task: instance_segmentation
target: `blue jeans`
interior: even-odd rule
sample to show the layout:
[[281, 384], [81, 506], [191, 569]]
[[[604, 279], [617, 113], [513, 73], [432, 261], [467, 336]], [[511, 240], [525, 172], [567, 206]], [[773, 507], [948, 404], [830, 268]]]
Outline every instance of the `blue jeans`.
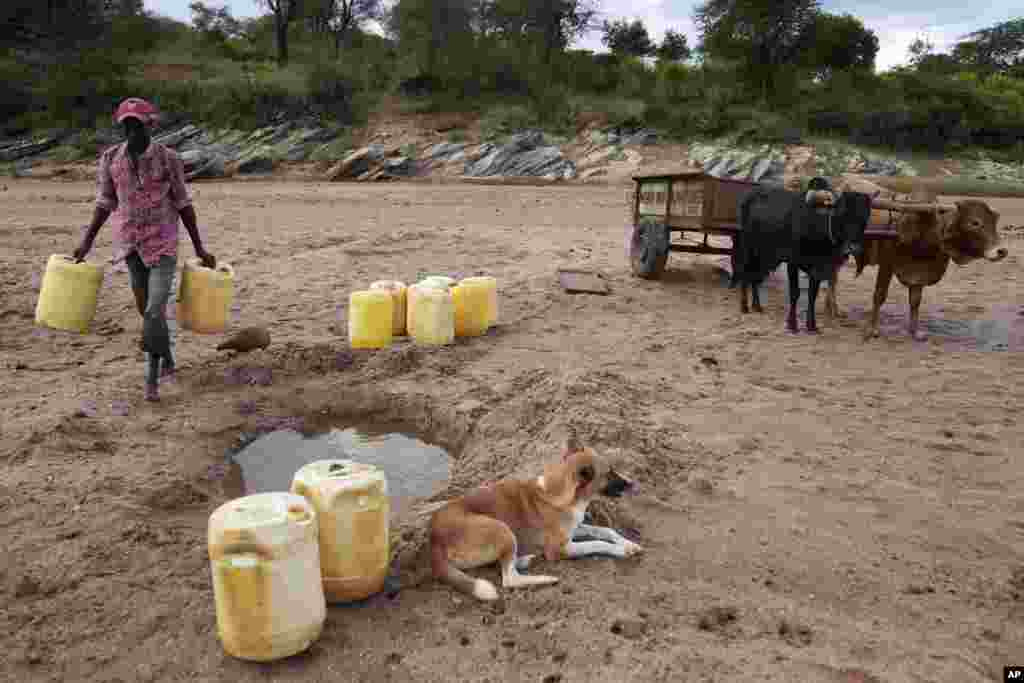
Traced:
[[171, 348], [170, 332], [165, 315], [166, 306], [173, 290], [177, 264], [177, 258], [164, 255], [152, 266], [146, 266], [137, 252], [133, 250], [124, 258], [129, 269], [132, 289], [146, 291], [146, 302], [143, 327], [143, 344], [149, 356], [147, 383], [156, 386], [159, 376], [161, 359], [166, 368], [174, 368], [174, 363]]

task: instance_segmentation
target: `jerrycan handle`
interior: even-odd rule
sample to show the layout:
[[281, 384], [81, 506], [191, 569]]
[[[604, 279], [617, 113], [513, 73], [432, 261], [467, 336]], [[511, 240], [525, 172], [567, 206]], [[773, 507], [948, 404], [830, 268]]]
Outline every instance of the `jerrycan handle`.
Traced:
[[307, 526], [315, 521], [314, 514], [305, 506], [297, 504], [290, 504], [287, 509], [287, 516], [290, 521], [301, 526]]
[[254, 555], [262, 561], [267, 562], [274, 560], [273, 554], [265, 547], [257, 543], [241, 541], [224, 544], [211, 549], [210, 555], [212, 560], [227, 560], [244, 555]]
[[64, 263], [73, 265], [86, 264], [87, 262], [86, 257], [81, 260], [76, 259], [73, 255], [59, 254], [55, 257]]
[[234, 270], [230, 264], [221, 262], [211, 269], [204, 266], [198, 257], [193, 257], [187, 262], [190, 268], [197, 271], [208, 271], [224, 275], [233, 276]]

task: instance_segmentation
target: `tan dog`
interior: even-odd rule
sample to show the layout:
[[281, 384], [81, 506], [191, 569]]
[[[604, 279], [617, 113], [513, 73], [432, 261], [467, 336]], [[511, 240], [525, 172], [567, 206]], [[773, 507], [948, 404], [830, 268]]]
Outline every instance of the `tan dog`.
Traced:
[[[481, 600], [497, 600], [499, 592], [490, 581], [470, 577], [462, 571], [499, 562], [503, 587], [512, 588], [552, 584], [558, 581], [558, 577], [520, 574], [536, 555], [518, 555], [521, 548], [541, 548], [548, 561], [602, 554], [622, 558], [642, 552], [641, 546], [626, 539], [610, 528], [582, 524], [588, 504], [598, 494], [615, 498], [634, 488], [634, 484], [617, 473], [590, 448], [582, 447], [571, 437], [566, 444], [561, 463], [546, 466], [544, 475], [534, 480], [504, 480], [451, 501], [435, 512], [431, 522], [431, 554], [433, 576]], [[578, 541], [582, 536], [598, 540]]]

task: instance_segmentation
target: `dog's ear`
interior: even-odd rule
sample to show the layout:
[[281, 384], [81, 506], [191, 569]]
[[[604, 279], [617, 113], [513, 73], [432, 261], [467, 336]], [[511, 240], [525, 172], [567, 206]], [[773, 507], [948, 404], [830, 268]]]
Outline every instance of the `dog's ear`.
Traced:
[[569, 456], [581, 450], [580, 443], [577, 436], [574, 432], [570, 432], [567, 436], [564, 444], [562, 461], [568, 460]]
[[550, 464], [545, 467], [543, 489], [543, 497], [554, 506], [560, 508], [566, 508], [572, 505], [575, 499], [577, 488], [576, 470], [570, 462], [563, 462], [556, 464]]

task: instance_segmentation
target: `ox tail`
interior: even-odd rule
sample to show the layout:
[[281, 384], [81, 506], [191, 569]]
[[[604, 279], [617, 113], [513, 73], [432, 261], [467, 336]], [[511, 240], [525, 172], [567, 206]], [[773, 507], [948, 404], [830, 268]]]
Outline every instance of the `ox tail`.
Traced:
[[734, 288], [739, 281], [738, 274], [739, 259], [738, 256], [740, 248], [740, 236], [738, 231], [736, 235], [733, 239], [733, 244], [730, 256], [730, 274], [729, 287], [730, 289]]
[[748, 259], [746, 252], [747, 242], [744, 238], [744, 230], [749, 224], [750, 205], [754, 201], [755, 193], [751, 192], [742, 198], [738, 207], [738, 229], [734, 239], [731, 259], [732, 273], [729, 286], [732, 288], [742, 281], [741, 273], [744, 269]]

